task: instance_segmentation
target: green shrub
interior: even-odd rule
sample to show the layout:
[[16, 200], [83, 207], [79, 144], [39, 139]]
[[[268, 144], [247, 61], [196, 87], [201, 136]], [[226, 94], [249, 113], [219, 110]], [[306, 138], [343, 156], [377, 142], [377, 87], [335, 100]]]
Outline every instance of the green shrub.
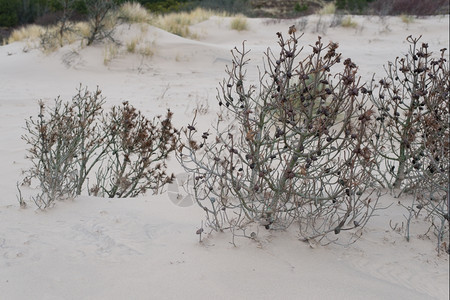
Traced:
[[308, 5], [304, 3], [305, 4], [300, 4], [298, 1], [294, 6], [294, 11], [300, 13], [300, 12], [304, 12], [308, 10]]
[[336, 0], [336, 8], [342, 10], [346, 10], [353, 13], [356, 12], [360, 13], [364, 11], [365, 7], [366, 9], [369, 3], [373, 1], [374, 0]]
[[13, 27], [17, 25], [19, 21], [18, 12], [20, 6], [20, 2], [17, 0], [0, 0], [0, 27]]
[[145, 3], [145, 7], [151, 12], [156, 13], [163, 13], [178, 12], [190, 6], [185, 2], [187, 1], [167, 0], [168, 1], [162, 0], [155, 0], [157, 1], [152, 1]]

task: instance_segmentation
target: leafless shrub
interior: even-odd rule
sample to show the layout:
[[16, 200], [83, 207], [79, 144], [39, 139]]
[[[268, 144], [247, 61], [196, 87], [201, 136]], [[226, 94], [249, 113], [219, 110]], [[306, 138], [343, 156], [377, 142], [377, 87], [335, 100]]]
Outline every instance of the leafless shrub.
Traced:
[[[33, 166], [29, 171], [28, 177], [38, 179], [40, 185], [41, 193], [34, 200], [39, 208], [46, 208], [51, 206], [56, 199], [69, 198], [75, 196], [79, 187], [83, 181], [79, 176], [76, 166], [79, 160], [81, 138], [78, 126], [83, 123], [80, 117], [78, 119], [79, 102], [65, 103], [58, 97], [53, 108], [47, 109], [43, 101], [39, 102], [40, 111], [37, 120], [31, 117], [26, 122], [26, 127], [27, 133], [22, 138], [31, 146], [28, 157], [33, 162]], [[102, 99], [92, 99], [97, 102], [101, 103]], [[83, 91], [79, 90], [78, 97]]]
[[[31, 117], [26, 122], [27, 133], [22, 137], [30, 146], [28, 158], [32, 161], [33, 166], [27, 173], [26, 182], [35, 179], [39, 182], [40, 193], [32, 199], [40, 209], [52, 206], [55, 200], [69, 198], [79, 195], [85, 190], [96, 195], [105, 194], [111, 197], [122, 197], [135, 196], [151, 188], [156, 192], [173, 177], [165, 174], [167, 156], [175, 147], [175, 130], [171, 124], [172, 113], [168, 112], [166, 119], [150, 122], [139, 112], [127, 103], [120, 107], [115, 107], [106, 117], [102, 108], [104, 100], [99, 89], [92, 93], [80, 87], [77, 94], [68, 103], [57, 97], [54, 106], [48, 109], [41, 100], [40, 111], [37, 119]], [[96, 181], [89, 183], [89, 176], [95, 172]], [[19, 198], [22, 206], [23, 199], [21, 194]]]
[[420, 38], [407, 37], [410, 46], [408, 54], [401, 58], [397, 58], [394, 63], [390, 62], [386, 68], [387, 76], [378, 82], [378, 87], [372, 86], [371, 99], [377, 109], [375, 130], [372, 141], [373, 149], [378, 152], [380, 160], [378, 170], [379, 182], [390, 188], [396, 189], [400, 192], [407, 191], [415, 195], [417, 209], [427, 211], [429, 220], [434, 224], [438, 221], [439, 225], [435, 226], [438, 233], [439, 244], [443, 237], [448, 234], [449, 204], [449, 174], [449, 103], [450, 87], [449, 64], [445, 56], [446, 49], [442, 49], [440, 57], [433, 58], [427, 43], [419, 43]]
[[[232, 51], [232, 65], [227, 70], [227, 77], [220, 86], [218, 100], [223, 110], [213, 131], [201, 130], [194, 119], [184, 131], [183, 143], [178, 150], [178, 160], [192, 176], [194, 183], [194, 195], [198, 203], [206, 212], [209, 226], [217, 230], [230, 229], [233, 233], [244, 230], [250, 223], [255, 222], [267, 229], [284, 229], [294, 223], [298, 226], [303, 240], [318, 238], [322, 241], [336, 241], [330, 234], [337, 235], [343, 231], [364, 227], [371, 215], [378, 199], [371, 187], [370, 171], [373, 162], [366, 135], [367, 128], [372, 123], [372, 110], [366, 109], [357, 72], [357, 67], [349, 58], [343, 61], [343, 72], [333, 74], [332, 69], [341, 63], [341, 55], [336, 52], [339, 44], [333, 43], [324, 46], [320, 38], [311, 47], [312, 53], [300, 61], [299, 56], [301, 49], [295, 27], [290, 27], [288, 39], [277, 33], [281, 50], [277, 57], [270, 49], [266, 52], [265, 66], [260, 75], [259, 86], [247, 85], [247, 51], [244, 43], [241, 50], [236, 48]], [[226, 112], [235, 120], [231, 124], [226, 121]], [[349, 240], [355, 240], [359, 235], [355, 234]]]
[[88, 46], [97, 41], [108, 39], [114, 42], [113, 33], [115, 29], [116, 21], [112, 14], [116, 11], [116, 7], [114, 1], [108, 0], [85, 0], [86, 6], [88, 11], [90, 31], [87, 41]]
[[373, 81], [370, 90], [371, 99], [377, 110], [376, 118], [377, 122], [376, 130], [373, 134], [372, 142], [374, 150], [378, 151], [383, 161], [379, 166], [379, 174], [383, 178], [379, 181], [389, 188], [406, 190], [413, 188], [418, 181], [417, 171], [422, 169], [421, 159], [425, 156], [421, 130], [424, 124], [423, 116], [429, 114], [428, 101], [437, 94], [430, 92], [430, 87], [438, 85], [443, 85], [442, 76], [438, 76], [442, 69], [436, 69], [437, 74], [429, 73], [432, 62], [427, 44], [418, 45], [418, 40], [410, 36], [406, 39], [410, 44], [409, 53], [401, 58], [397, 57], [394, 63], [389, 62], [385, 69], [387, 76], [379, 81], [377, 86]]
[[166, 175], [166, 161], [170, 152], [175, 151], [177, 130], [173, 128], [171, 121], [173, 114], [169, 111], [164, 119], [160, 116], [150, 121], [126, 101], [122, 106], [113, 108], [106, 120], [107, 126], [109, 148], [106, 161], [96, 174], [97, 183], [90, 191], [95, 195], [106, 195], [110, 197], [133, 197], [145, 192], [150, 189], [157, 193], [164, 184], [172, 182], [174, 175]]
[[424, 99], [425, 103], [425, 112], [422, 112], [418, 117], [421, 124], [421, 137], [423, 153], [422, 159], [416, 158], [412, 158], [418, 166], [414, 169], [419, 177], [418, 189], [415, 194], [417, 198], [417, 207], [427, 212], [428, 218], [431, 222], [438, 239], [438, 248], [439, 250], [443, 240], [447, 240], [448, 244], [446, 251], [450, 253], [449, 231], [450, 223], [450, 195], [449, 197], [450, 185], [449, 171], [450, 169], [450, 116], [449, 109], [450, 89], [450, 73], [449, 65], [445, 55], [446, 49], [442, 49], [440, 58], [432, 59], [426, 71], [427, 75], [430, 79], [427, 85], [427, 95]]
[[51, 24], [56, 26], [51, 29], [48, 26], [46, 32], [41, 35], [41, 45], [44, 50], [52, 50], [58, 47], [63, 47], [66, 42], [70, 42], [68, 37], [68, 33], [74, 34], [75, 32], [74, 24], [70, 20], [74, 11], [75, 0], [57, 0], [57, 2], [61, 7], [61, 11], [56, 14], [52, 15], [54, 19], [53, 23], [48, 20], [47, 25]]

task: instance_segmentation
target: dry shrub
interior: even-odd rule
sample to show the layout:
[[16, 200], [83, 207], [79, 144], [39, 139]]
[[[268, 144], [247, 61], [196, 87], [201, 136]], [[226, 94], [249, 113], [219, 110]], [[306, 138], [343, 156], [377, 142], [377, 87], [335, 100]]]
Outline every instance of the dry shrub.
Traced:
[[106, 129], [108, 142], [110, 146], [107, 152], [106, 161], [97, 173], [97, 184], [90, 190], [95, 194], [105, 195], [109, 197], [133, 197], [143, 193], [150, 189], [156, 194], [164, 184], [172, 182], [174, 176], [166, 174], [166, 161], [170, 152], [174, 151], [176, 144], [176, 130], [172, 127], [171, 120], [173, 115], [169, 110], [165, 118], [159, 116], [150, 121], [139, 111], [132, 106], [127, 101], [120, 106], [114, 107], [106, 118]]
[[48, 26], [45, 30], [40, 37], [40, 43], [41, 49], [45, 52], [52, 52], [65, 45], [71, 44], [79, 40], [81, 35], [76, 24], [68, 22], [63, 24], [59, 23], [53, 26]]
[[[378, 198], [371, 186], [370, 172], [373, 162], [366, 133], [372, 121], [372, 111], [365, 108], [364, 101], [356, 65], [349, 59], [341, 61], [337, 43], [323, 44], [320, 38], [311, 47], [313, 52], [304, 58], [299, 60], [301, 50], [295, 28], [291, 26], [287, 40], [278, 32], [280, 52], [277, 56], [269, 49], [266, 54], [266, 61], [257, 86], [248, 83], [247, 76], [248, 52], [243, 44], [242, 49], [234, 48], [232, 64], [227, 70], [227, 77], [220, 86], [218, 99], [223, 111], [214, 129], [198, 127], [195, 120], [184, 130], [183, 145], [179, 148], [178, 159], [192, 178], [194, 186], [194, 197], [207, 214], [207, 222], [215, 231], [230, 228], [233, 233], [240, 232], [244, 235], [248, 225], [252, 223], [261, 225], [268, 229], [283, 229], [295, 224], [304, 240], [318, 239], [323, 242], [336, 241], [341, 231], [351, 231], [349, 243], [359, 237], [358, 230], [366, 224], [374, 209]], [[332, 70], [342, 63], [343, 71], [336, 73]], [[227, 122], [227, 114], [234, 122]], [[254, 237], [255, 233], [246, 236]]]
[[47, 107], [41, 100], [38, 118], [31, 118], [26, 121], [26, 134], [22, 137], [30, 146], [28, 157], [33, 165], [27, 173], [26, 183], [36, 179], [39, 183], [40, 191], [33, 199], [39, 208], [47, 208], [53, 205], [55, 201], [80, 195], [84, 189], [93, 195], [113, 197], [132, 197], [145, 192], [150, 189], [156, 193], [166, 183], [170, 182], [174, 176], [165, 174], [167, 156], [175, 149], [177, 131], [171, 124], [172, 112], [168, 112], [165, 118], [158, 117], [150, 121], [137, 110], [128, 103], [113, 108], [109, 114], [105, 114], [102, 107], [105, 100], [98, 88], [94, 93], [80, 87], [71, 102], [57, 98], [53, 107]]
[[[440, 101], [439, 106], [449, 101], [445, 97], [446, 93], [442, 91], [438, 93], [432, 91], [438, 87], [444, 88], [449, 85], [445, 81], [448, 76], [448, 66], [445, 62], [441, 68], [435, 68], [436, 60], [432, 59], [426, 43], [419, 44], [420, 39], [410, 36], [406, 39], [410, 45], [408, 53], [403, 57], [397, 57], [394, 62], [389, 62], [386, 68], [386, 76], [378, 81], [378, 85], [372, 84], [371, 89], [371, 99], [377, 110], [376, 117], [377, 123], [376, 130], [373, 134], [373, 147], [380, 155], [382, 163], [378, 164], [380, 176], [384, 186], [395, 189], [406, 190], [414, 189], [421, 182], [414, 170], [422, 170], [423, 166], [421, 160], [424, 155], [423, 134], [421, 130], [424, 126], [423, 116], [428, 116], [434, 109], [430, 107], [431, 102]], [[436, 97], [441, 97], [436, 100], [431, 101]], [[446, 60], [442, 56], [440, 60]]]
[[89, 34], [87, 38], [87, 47], [95, 42], [102, 41], [106, 39], [110, 41], [115, 42], [113, 37], [113, 33], [116, 27], [117, 23], [117, 18], [116, 7], [113, 1], [105, 0], [85, 0], [89, 18], [88, 25], [89, 23]]
[[28, 158], [32, 161], [33, 166], [28, 172], [28, 181], [34, 178], [38, 180], [41, 191], [33, 200], [39, 208], [46, 208], [54, 204], [54, 200], [74, 197], [80, 193], [87, 178], [88, 170], [93, 166], [87, 163], [91, 161], [91, 157], [95, 156], [94, 163], [102, 158], [104, 151], [95, 152], [102, 147], [104, 137], [101, 133], [99, 123], [96, 118], [103, 112], [101, 107], [105, 102], [99, 90], [92, 93], [80, 87], [77, 94], [73, 98], [71, 102], [64, 102], [59, 96], [55, 101], [54, 107], [48, 107], [40, 100], [39, 105], [40, 109], [37, 119], [31, 117], [26, 122], [27, 133], [21, 137], [30, 145]]
[[427, 212], [427, 218], [435, 229], [439, 247], [449, 231], [449, 154], [449, 120], [450, 72], [445, 49], [441, 49], [441, 57], [433, 57], [427, 43], [419, 43], [420, 38], [410, 36], [406, 39], [410, 46], [408, 53], [402, 57], [398, 57], [386, 67], [386, 76], [378, 81], [378, 86], [371, 86], [371, 99], [376, 108], [376, 126], [372, 135], [373, 150], [379, 153], [378, 172], [379, 182], [384, 186], [394, 189], [399, 193], [406, 192], [412, 193], [418, 205], [409, 207], [410, 213], [408, 219], [408, 236], [409, 240], [409, 224], [412, 217], [422, 210]]

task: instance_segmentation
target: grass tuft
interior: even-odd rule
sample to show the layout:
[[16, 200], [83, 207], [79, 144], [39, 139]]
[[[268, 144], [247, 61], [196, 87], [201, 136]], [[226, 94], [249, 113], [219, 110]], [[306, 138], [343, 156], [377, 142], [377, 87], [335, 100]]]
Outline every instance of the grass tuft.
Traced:
[[413, 23], [414, 21], [414, 17], [410, 15], [402, 14], [401, 13], [400, 17], [403, 23], [408, 24]]
[[215, 14], [212, 11], [198, 8], [190, 12], [172, 13], [165, 15], [160, 16], [154, 21], [154, 25], [162, 29], [182, 37], [196, 37], [189, 31], [189, 26], [199, 23], [208, 19]]
[[104, 65], [107, 66], [113, 59], [117, 57], [119, 53], [119, 49], [116, 43], [111, 42], [106, 44], [105, 43], [104, 52], [103, 50], [104, 58]]
[[230, 24], [231, 29], [235, 30], [240, 31], [248, 30], [248, 23], [246, 17], [242, 15], [236, 15], [232, 20]]
[[123, 4], [122, 4], [119, 9], [119, 18], [123, 19], [125, 22], [130, 23], [149, 23], [152, 17], [150, 13], [143, 7], [142, 7], [140, 3], [136, 2], [127, 2]]
[[145, 57], [152, 57], [154, 55], [153, 44], [149, 42], [146, 42], [143, 46], [139, 47], [138, 52], [141, 55]]
[[17, 41], [30, 40], [36, 40], [40, 38], [41, 36], [45, 31], [45, 29], [41, 26], [36, 25], [32, 24], [32, 25], [25, 26], [18, 29], [15, 29], [11, 34], [8, 40], [8, 43], [12, 43]]
[[344, 18], [341, 23], [341, 26], [345, 28], [356, 28], [358, 25], [355, 21], [354, 22], [350, 16], [348, 16]]
[[135, 53], [136, 51], [136, 47], [139, 43], [140, 41], [138, 37], [136, 37], [126, 43], [126, 46], [127, 52], [131, 53]]
[[318, 14], [323, 15], [331, 15], [335, 14], [336, 10], [336, 7], [334, 3], [332, 2], [331, 2], [322, 7], [318, 12]]

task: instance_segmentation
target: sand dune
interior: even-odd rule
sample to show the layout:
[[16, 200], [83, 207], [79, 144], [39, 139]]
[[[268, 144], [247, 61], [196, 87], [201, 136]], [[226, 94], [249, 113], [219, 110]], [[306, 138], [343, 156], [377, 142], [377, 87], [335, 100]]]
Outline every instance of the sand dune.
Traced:
[[[234, 248], [229, 233], [212, 233], [199, 244], [196, 232], [203, 217], [202, 211], [195, 206], [181, 207], [174, 205], [166, 194], [152, 195], [131, 199], [108, 199], [83, 196], [72, 201], [58, 202], [55, 208], [45, 211], [36, 210], [31, 201], [26, 209], [20, 209], [16, 197], [16, 183], [30, 163], [25, 158], [27, 146], [20, 138], [23, 133], [24, 119], [37, 114], [39, 98], [50, 103], [58, 95], [70, 100], [80, 83], [93, 89], [98, 85], [107, 99], [106, 107], [128, 100], [150, 118], [170, 108], [175, 114], [174, 123], [178, 128], [190, 122], [193, 109], [200, 106], [206, 109], [199, 122], [204, 125], [210, 124], [217, 114], [216, 89], [230, 60], [230, 50], [245, 40], [252, 59], [249, 69], [251, 80], [258, 80], [257, 68], [268, 46], [277, 52], [276, 31], [287, 32], [288, 27], [294, 24], [305, 33], [302, 39], [307, 53], [319, 34], [326, 41], [338, 42], [344, 57], [350, 57], [360, 68], [360, 76], [369, 81], [374, 72], [383, 77], [383, 65], [409, 50], [405, 40], [408, 35], [423, 35], [422, 39], [436, 52], [449, 45], [449, 16], [441, 16], [415, 19], [413, 23], [405, 24], [397, 17], [351, 17], [357, 24], [356, 28], [329, 27], [331, 16], [310, 16], [305, 19], [276, 21], [263, 19], [249, 19], [249, 30], [240, 32], [229, 29], [230, 18], [214, 17], [189, 28], [199, 36], [197, 40], [185, 39], [151, 26], [121, 25], [115, 33], [124, 46], [108, 64], [104, 63], [106, 45], [102, 44], [86, 48], [73, 44], [50, 54], [44, 54], [23, 41], [0, 47], [0, 222], [0, 299], [341, 299], [449, 299], [449, 278], [448, 255], [437, 256], [435, 240], [422, 236], [428, 225], [420, 219], [414, 221], [412, 242], [406, 242], [402, 234], [391, 229], [388, 222], [402, 224], [406, 210], [396, 204], [398, 200], [386, 195], [380, 200], [382, 208], [368, 224], [358, 242], [347, 247], [332, 245], [325, 247], [310, 245], [298, 241], [295, 229], [284, 232], [262, 231], [257, 241], [240, 238]], [[147, 57], [126, 52], [125, 44], [134, 37], [141, 37], [144, 45], [151, 47], [154, 55]], [[171, 171], [177, 175], [182, 169], [173, 158], [170, 163]]]

